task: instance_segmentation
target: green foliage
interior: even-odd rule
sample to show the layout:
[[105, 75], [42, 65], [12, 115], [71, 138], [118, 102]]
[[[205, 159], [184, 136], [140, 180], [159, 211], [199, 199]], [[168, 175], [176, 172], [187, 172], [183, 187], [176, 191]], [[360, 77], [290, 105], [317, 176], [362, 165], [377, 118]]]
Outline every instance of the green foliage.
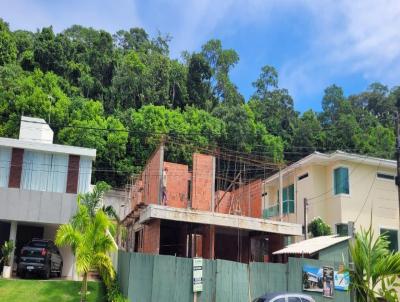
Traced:
[[0, 136], [17, 137], [21, 115], [41, 117], [50, 122], [56, 142], [98, 149], [94, 170], [94, 181], [105, 180], [113, 186], [123, 186], [131, 174], [140, 171], [147, 158], [165, 134], [179, 141], [169, 148], [168, 159], [190, 163], [190, 152], [217, 145], [237, 151], [267, 154], [273, 161], [295, 161], [314, 151], [332, 151], [337, 149], [393, 159], [395, 141], [394, 114], [400, 101], [400, 87], [391, 88], [379, 83], [372, 83], [366, 91], [346, 97], [341, 87], [334, 85], [326, 88], [322, 101], [322, 112], [305, 111], [302, 115], [294, 110], [294, 101], [286, 89], [279, 87], [278, 71], [270, 65], [263, 66], [257, 79], [253, 82], [254, 92], [247, 104], [229, 74], [239, 61], [239, 57], [234, 49], [224, 48], [220, 40], [214, 39], [206, 42], [198, 53], [183, 52], [183, 61], [169, 58], [170, 36], [159, 33], [151, 38], [141, 27], [118, 31], [113, 35], [105, 31], [76, 25], [56, 34], [50, 26], [34, 32], [20, 30], [10, 31], [7, 23], [0, 21]]
[[111, 285], [112, 281], [115, 277], [115, 272], [108, 252], [115, 250], [115, 243], [109, 232], [113, 225], [105, 213], [100, 208], [92, 217], [89, 208], [82, 204], [78, 203], [78, 210], [71, 220], [68, 224], [61, 225], [57, 231], [55, 241], [58, 246], [71, 246], [76, 260], [76, 266], [78, 273], [82, 274], [83, 278], [81, 292], [81, 301], [86, 301], [87, 285], [87, 278], [88, 272], [92, 269], [97, 269], [107, 287]]
[[313, 237], [324, 236], [332, 234], [331, 227], [326, 223], [319, 217], [316, 217], [310, 222], [308, 226], [308, 230], [312, 235]]
[[399, 301], [396, 290], [400, 290], [400, 284], [398, 280], [400, 273], [400, 252], [389, 252], [389, 242], [385, 235], [374, 236], [371, 226], [366, 230], [362, 229], [356, 236], [355, 242], [350, 245], [350, 250], [353, 266], [350, 270], [350, 288], [356, 292], [356, 302], [370, 302], [378, 301], [378, 297], [383, 297], [386, 301], [393, 302]]
[[5, 266], [9, 266], [10, 264], [10, 257], [13, 251], [15, 246], [13, 241], [11, 240], [7, 241], [5, 241], [1, 248], [2, 257], [0, 260]]
[[109, 302], [129, 302], [129, 300], [122, 295], [121, 290], [118, 283], [117, 278], [115, 278], [110, 286], [107, 291], [107, 298]]
[[0, 18], [0, 66], [10, 63], [14, 62], [16, 60], [17, 56], [17, 49], [14, 37], [11, 34], [9, 30], [8, 24], [6, 23]]

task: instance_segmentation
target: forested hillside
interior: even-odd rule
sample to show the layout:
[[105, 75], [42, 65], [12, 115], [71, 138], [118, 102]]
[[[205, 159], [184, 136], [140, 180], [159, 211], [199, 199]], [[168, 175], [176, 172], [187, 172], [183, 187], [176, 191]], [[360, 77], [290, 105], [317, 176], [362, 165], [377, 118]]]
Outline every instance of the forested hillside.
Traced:
[[95, 148], [98, 152], [95, 167], [95, 179], [105, 179], [116, 187], [124, 184], [128, 175], [139, 171], [154, 148], [163, 136], [171, 138], [168, 157], [189, 162], [192, 148], [211, 148], [217, 145], [226, 149], [262, 155], [276, 161], [297, 159], [317, 150], [328, 152], [336, 149], [388, 158], [394, 157], [395, 143], [394, 119], [397, 101], [400, 97], [400, 88], [389, 88], [383, 84], [373, 82], [365, 92], [347, 97], [340, 87], [333, 85], [326, 88], [322, 103], [322, 112], [307, 111], [301, 114], [295, 110], [292, 99], [287, 90], [279, 86], [279, 77], [274, 67], [266, 65], [261, 69], [259, 77], [253, 81], [254, 95], [246, 101], [230, 78], [230, 72], [240, 59], [234, 49], [225, 49], [219, 40], [211, 40], [204, 44], [199, 52], [185, 52], [180, 60], [171, 59], [169, 55], [170, 36], [151, 37], [141, 28], [119, 31], [115, 34], [75, 25], [55, 35], [51, 27], [32, 32], [19, 30], [10, 31], [8, 24], [0, 19], [0, 136], [17, 137], [21, 115], [40, 117], [48, 120], [55, 133], [55, 142]]

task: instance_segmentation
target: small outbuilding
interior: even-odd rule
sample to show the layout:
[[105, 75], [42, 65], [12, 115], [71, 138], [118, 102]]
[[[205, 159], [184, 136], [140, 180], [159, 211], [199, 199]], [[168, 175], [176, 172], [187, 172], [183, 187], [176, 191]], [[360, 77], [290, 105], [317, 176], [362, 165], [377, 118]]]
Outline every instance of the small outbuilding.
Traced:
[[289, 245], [284, 248], [273, 253], [274, 258], [274, 262], [286, 263], [289, 257], [304, 258], [323, 260], [327, 260], [337, 262], [347, 262], [349, 258], [349, 242], [350, 236], [329, 235], [327, 236], [321, 236], [302, 241]]

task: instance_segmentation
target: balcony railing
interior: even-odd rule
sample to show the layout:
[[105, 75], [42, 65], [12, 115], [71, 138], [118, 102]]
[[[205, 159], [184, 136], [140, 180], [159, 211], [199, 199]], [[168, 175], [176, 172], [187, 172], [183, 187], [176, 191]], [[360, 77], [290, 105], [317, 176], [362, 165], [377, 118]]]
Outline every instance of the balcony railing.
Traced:
[[[263, 210], [263, 218], [267, 219], [273, 217], [279, 216], [280, 214], [279, 208], [280, 210], [279, 203], [278, 203], [275, 204], [268, 207]], [[283, 201], [283, 214], [295, 213], [295, 207], [294, 200], [287, 200]]]
[[279, 204], [276, 204], [264, 209], [263, 212], [263, 218], [267, 219], [272, 217], [279, 216]]

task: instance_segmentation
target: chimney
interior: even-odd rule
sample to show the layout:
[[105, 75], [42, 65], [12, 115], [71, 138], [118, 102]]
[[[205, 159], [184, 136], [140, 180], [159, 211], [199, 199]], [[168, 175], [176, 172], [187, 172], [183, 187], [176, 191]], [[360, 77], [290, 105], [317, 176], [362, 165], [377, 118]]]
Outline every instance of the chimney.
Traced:
[[19, 135], [19, 139], [23, 141], [27, 141], [40, 143], [53, 144], [53, 131], [49, 126], [44, 119], [22, 116], [21, 119], [20, 130]]

